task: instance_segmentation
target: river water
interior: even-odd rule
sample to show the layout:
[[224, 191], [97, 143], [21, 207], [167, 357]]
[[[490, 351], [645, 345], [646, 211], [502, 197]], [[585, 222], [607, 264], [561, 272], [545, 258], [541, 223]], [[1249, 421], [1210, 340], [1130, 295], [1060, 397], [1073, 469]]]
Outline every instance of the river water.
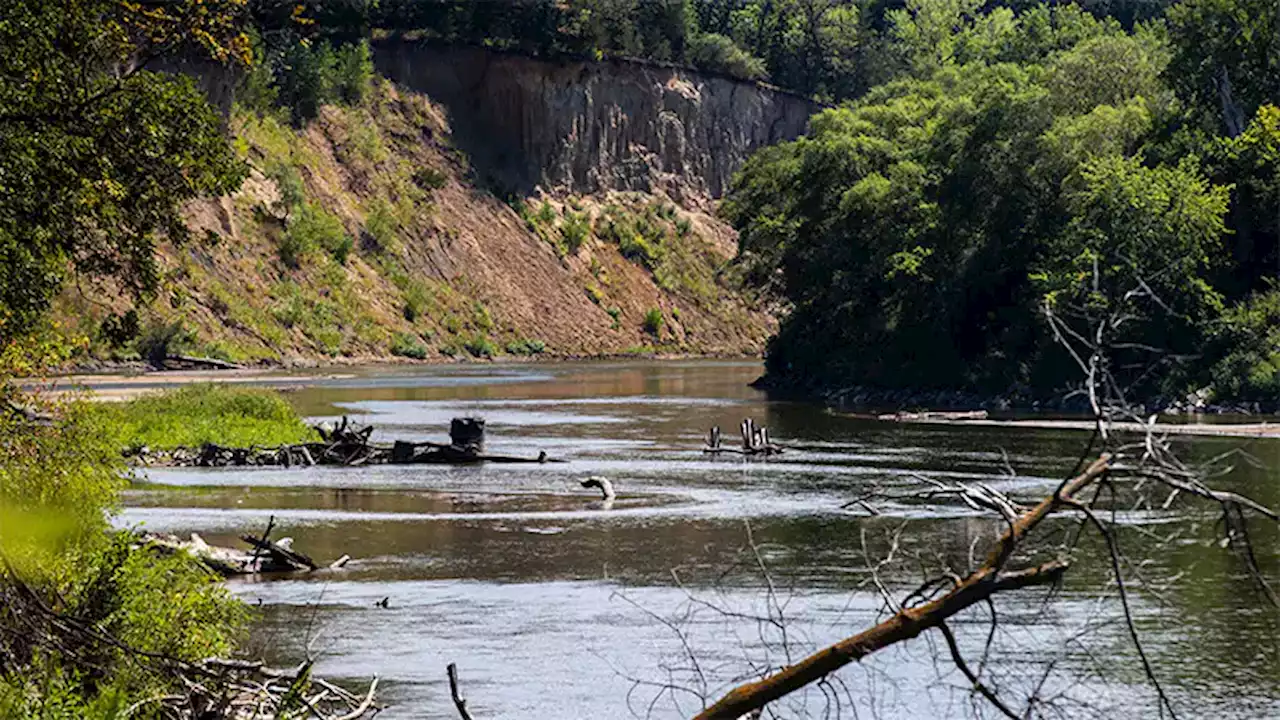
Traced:
[[[980, 482], [1028, 501], [1050, 492], [1079, 459], [1089, 435], [1074, 431], [898, 425], [839, 417], [813, 404], [773, 401], [747, 385], [761, 372], [758, 362], [640, 362], [371, 368], [292, 391], [294, 403], [310, 418], [346, 416], [377, 425], [376, 439], [444, 440], [450, 417], [475, 414], [487, 419], [489, 452], [533, 457], [543, 450], [566, 463], [472, 467], [399, 466], [370, 468], [153, 470], [129, 494], [121, 522], [233, 544], [236, 533], [261, 532], [271, 515], [299, 549], [325, 562], [347, 553], [355, 559], [343, 570], [229, 583], [230, 590], [259, 609], [252, 648], [283, 664], [315, 656], [317, 673], [357, 683], [377, 674], [387, 718], [455, 718], [444, 666], [457, 662], [463, 694], [476, 718], [572, 718], [687, 717], [736, 682], [793, 660], [887, 616], [878, 583], [899, 599], [943, 565], [960, 573], [1001, 527], [958, 502], [876, 502], [879, 515], [841, 507], [868, 492], [920, 487], [924, 480]], [[1141, 509], [1119, 513], [1132, 613], [1157, 676], [1182, 717], [1280, 717], [1280, 613], [1268, 609], [1238, 558], [1217, 545], [1216, 516]], [[1159, 716], [1128, 633], [1103, 546], [1086, 535], [1064, 588], [1004, 594], [995, 604], [996, 629], [985, 606], [952, 621], [963, 654], [1015, 707], [1032, 706], [1047, 717]], [[777, 717], [937, 718], [998, 716], [972, 694], [936, 631], [884, 651], [771, 708]], [[719, 424], [730, 437], [745, 416], [769, 427], [772, 437], [797, 448], [773, 459], [711, 458], [700, 451], [707, 428]], [[1244, 464], [1219, 484], [1280, 506], [1278, 474]], [[1256, 554], [1265, 574], [1280, 587], [1280, 535], [1255, 520]], [[1188, 455], [1205, 457], [1239, 446], [1245, 441], [1202, 438], [1183, 442]], [[609, 505], [578, 483], [592, 474], [611, 478], [619, 497]], [[1264, 465], [1280, 468], [1280, 442], [1255, 440], [1245, 448]], [[1064, 521], [1052, 528], [1055, 540], [1075, 526]]]

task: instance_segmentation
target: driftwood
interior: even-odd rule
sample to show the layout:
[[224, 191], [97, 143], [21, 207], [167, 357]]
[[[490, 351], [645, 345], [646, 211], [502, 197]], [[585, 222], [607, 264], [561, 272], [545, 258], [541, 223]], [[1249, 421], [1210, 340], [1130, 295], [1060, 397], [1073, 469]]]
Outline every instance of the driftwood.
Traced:
[[[304, 572], [317, 570], [319, 566], [312, 558], [293, 549], [291, 538], [283, 538], [277, 541], [270, 540], [269, 535], [274, 526], [274, 516], [272, 516], [262, 537], [246, 534], [240, 538], [254, 550], [248, 551], [210, 545], [198, 534], [192, 533], [189, 540], [185, 541], [173, 535], [150, 533], [143, 533], [140, 538], [142, 542], [163, 552], [185, 551], [216, 573], [225, 577], [248, 574]], [[351, 557], [344, 555], [327, 567], [334, 569], [344, 567]]]
[[322, 440], [277, 447], [226, 447], [209, 442], [198, 448], [180, 448], [170, 451], [154, 451], [143, 447], [133, 454], [147, 464], [206, 467], [249, 466], [314, 466], [318, 465], [357, 466], [368, 464], [423, 464], [536, 463], [557, 462], [542, 452], [535, 458], [483, 453], [483, 420], [472, 418], [455, 419], [451, 431], [451, 443], [394, 441], [391, 445], [370, 442], [374, 427], [358, 426], [344, 416], [336, 427], [324, 425], [314, 427]]
[[901, 411], [894, 413], [877, 415], [877, 419], [884, 421], [904, 422], [925, 421], [949, 421], [984, 420], [988, 418], [988, 413], [984, 410], [954, 412], [950, 411], [932, 411], [910, 412]]
[[736, 719], [811, 683], [818, 681], [842, 667], [901, 641], [915, 637], [932, 628], [941, 626], [954, 615], [1003, 591], [1054, 584], [1060, 580], [1068, 567], [1068, 561], [1060, 558], [1017, 569], [1008, 568], [1022, 540], [1054, 512], [1074, 503], [1077, 494], [1099, 481], [1112, 468], [1112, 456], [1104, 454], [1077, 476], [1061, 484], [1057, 491], [1032, 508], [1008, 519], [1007, 528], [989, 552], [984, 563], [964, 578], [954, 578], [954, 584], [945, 594], [921, 605], [899, 609], [893, 616], [864, 631], [840, 641], [759, 680], [738, 686], [696, 716], [695, 720]]
[[461, 697], [457, 675], [456, 663], [449, 663], [446, 669], [450, 687], [451, 696], [454, 704], [460, 716], [461, 720], [473, 720], [467, 706], [466, 700]]
[[745, 418], [740, 425], [741, 448], [723, 445], [720, 427], [715, 425], [710, 429], [703, 452], [712, 454], [727, 453], [747, 455], [761, 455], [766, 456], [781, 454], [785, 448], [771, 441], [767, 427], [757, 426], [752, 418]]
[[216, 369], [243, 369], [242, 365], [231, 362], [209, 357], [177, 354], [176, 355], [170, 354], [165, 359], [165, 364], [168, 365], [173, 361], [185, 365], [191, 365]]

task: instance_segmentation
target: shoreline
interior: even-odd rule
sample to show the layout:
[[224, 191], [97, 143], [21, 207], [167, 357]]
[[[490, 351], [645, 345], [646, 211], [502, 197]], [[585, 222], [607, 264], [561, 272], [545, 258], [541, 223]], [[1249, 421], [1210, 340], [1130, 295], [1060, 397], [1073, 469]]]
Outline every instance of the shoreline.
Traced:
[[[947, 426], [952, 427], [965, 426], [995, 428], [1016, 428], [1086, 432], [1094, 430], [1095, 424], [1093, 420], [1054, 418], [1001, 419], [997, 418], [969, 419], [925, 418], [911, 419], [883, 419], [864, 414], [832, 410], [831, 414], [837, 417], [863, 420], [889, 425]], [[1120, 421], [1111, 423], [1110, 427], [1113, 431], [1128, 434], [1142, 433], [1152, 429], [1158, 434], [1215, 437], [1233, 437], [1259, 439], [1280, 438], [1280, 422], [1208, 423], [1156, 423], [1149, 425], [1141, 423]]]

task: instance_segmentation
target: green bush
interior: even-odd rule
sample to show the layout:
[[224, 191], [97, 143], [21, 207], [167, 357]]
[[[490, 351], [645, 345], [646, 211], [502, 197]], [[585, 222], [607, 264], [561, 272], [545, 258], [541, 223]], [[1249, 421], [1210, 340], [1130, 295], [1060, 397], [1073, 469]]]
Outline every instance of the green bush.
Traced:
[[692, 228], [692, 222], [686, 217], [681, 217], [676, 221], [675, 225], [678, 236], [682, 238], [688, 236]]
[[539, 354], [545, 351], [546, 347], [544, 341], [533, 339], [520, 339], [509, 342], [506, 346], [506, 350], [508, 354], [525, 356]]
[[561, 229], [561, 233], [565, 246], [570, 254], [576, 254], [590, 234], [590, 222], [587, 217], [579, 213], [571, 212], [565, 216], [565, 220]]
[[471, 356], [479, 358], [491, 358], [496, 354], [497, 348], [488, 337], [482, 334], [477, 334], [472, 337], [463, 343], [463, 347]]
[[288, 267], [298, 268], [303, 257], [318, 248], [327, 251], [338, 264], [345, 264], [354, 245], [352, 238], [347, 234], [340, 219], [317, 204], [307, 202], [292, 219], [278, 246], [280, 258]]
[[541, 205], [537, 213], [536, 218], [539, 222], [545, 225], [548, 225], [554, 222], [556, 215], [555, 211], [549, 202], [544, 201]]
[[[108, 520], [119, 506], [119, 492], [128, 482], [112, 408], [76, 403], [43, 407], [56, 418], [50, 425], [35, 425], [9, 414], [0, 415], [0, 553], [6, 561], [0, 569], [0, 655], [7, 663], [0, 675], [0, 718], [45, 718], [124, 717], [124, 709], [160, 695], [180, 693], [185, 689], [173, 675], [171, 662], [124, 652], [120, 645], [189, 662], [231, 654], [247, 619], [247, 610], [205, 569], [185, 555], [159, 555], [129, 533], [111, 531]], [[35, 611], [33, 597], [57, 616]]]
[[274, 292], [276, 303], [272, 310], [272, 315], [282, 325], [288, 328], [292, 328], [302, 323], [308, 312], [307, 304], [301, 290], [297, 284], [290, 280], [280, 284]]
[[419, 342], [416, 336], [406, 333], [397, 333], [394, 337], [390, 350], [392, 354], [397, 356], [420, 360], [425, 360], [428, 356], [428, 350], [423, 344]]
[[335, 51], [331, 79], [334, 95], [347, 104], [358, 105], [365, 99], [374, 73], [374, 69], [369, 46], [367, 39], [360, 42], [344, 46]]
[[[424, 190], [436, 190], [445, 187], [448, 177], [446, 173], [434, 167], [427, 166], [420, 168], [413, 173], [412, 179], [415, 184]], [[517, 199], [518, 207], [514, 206], [519, 214], [523, 208], [523, 202]]]
[[365, 231], [368, 238], [372, 240], [372, 247], [368, 248], [380, 253], [393, 254], [399, 250], [399, 222], [390, 204], [381, 198], [376, 198], [371, 204], [365, 219]]
[[612, 321], [610, 328], [616, 330], [620, 328], [620, 323], [621, 309], [616, 306], [611, 306], [606, 309], [607, 314], [611, 317]]
[[767, 78], [764, 62], [737, 46], [731, 38], [715, 33], [703, 33], [693, 38], [686, 49], [690, 61], [699, 68], [717, 72], [727, 73], [736, 77], [753, 80], [761, 80]]
[[643, 327], [644, 331], [656, 337], [660, 334], [664, 324], [664, 319], [663, 314], [660, 308], [655, 307], [649, 309], [644, 316]]
[[286, 163], [278, 162], [268, 163], [265, 175], [275, 183], [280, 196], [274, 204], [275, 211], [287, 219], [292, 216], [296, 209], [304, 205], [306, 200], [304, 187], [301, 177], [294, 166]]
[[409, 281], [403, 292], [404, 303], [403, 314], [406, 320], [414, 322], [425, 313], [430, 301], [427, 290], [422, 283], [415, 281]]
[[335, 100], [331, 80], [334, 73], [334, 55], [327, 44], [319, 43], [312, 45], [298, 42], [291, 45], [284, 51], [279, 61], [275, 80], [278, 102], [289, 110], [294, 123], [299, 126], [318, 116], [321, 106]]
[[619, 246], [621, 254], [628, 259], [641, 264], [651, 270], [657, 267], [662, 257], [662, 247], [652, 243], [644, 237], [638, 234], [627, 234], [622, 236]]

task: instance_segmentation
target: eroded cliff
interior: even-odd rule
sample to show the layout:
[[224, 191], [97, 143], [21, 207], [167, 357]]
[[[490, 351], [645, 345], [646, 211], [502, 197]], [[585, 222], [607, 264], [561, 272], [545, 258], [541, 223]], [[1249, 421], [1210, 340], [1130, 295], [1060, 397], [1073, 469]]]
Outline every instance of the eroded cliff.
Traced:
[[808, 99], [760, 84], [701, 74], [680, 68], [626, 60], [595, 62], [538, 59], [473, 47], [434, 45], [426, 42], [390, 39], [375, 45], [374, 60], [380, 72], [402, 85], [427, 94], [447, 108], [457, 141], [489, 183], [516, 194], [527, 194], [538, 186], [549, 192], [593, 193], [610, 190], [661, 191], [685, 203], [722, 195], [737, 169], [756, 148], [799, 137], [817, 106]]

